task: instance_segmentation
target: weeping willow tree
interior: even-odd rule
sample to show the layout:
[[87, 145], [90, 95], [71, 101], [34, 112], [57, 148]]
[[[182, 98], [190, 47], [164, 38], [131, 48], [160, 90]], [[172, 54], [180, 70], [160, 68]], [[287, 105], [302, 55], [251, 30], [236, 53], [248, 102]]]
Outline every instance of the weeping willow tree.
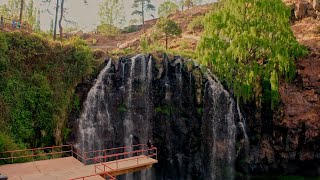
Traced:
[[294, 36], [289, 24], [290, 10], [283, 4], [281, 0], [225, 0], [220, 3], [218, 10], [205, 15], [205, 30], [198, 46], [197, 49], [202, 62], [210, 67], [218, 76], [234, 93], [237, 98], [243, 101], [248, 101], [255, 100], [259, 106], [262, 99], [270, 101], [273, 108], [279, 102], [278, 86], [280, 77], [289, 81], [295, 74], [295, 65], [294, 60], [298, 57], [304, 55], [306, 52], [305, 48], [299, 45]]

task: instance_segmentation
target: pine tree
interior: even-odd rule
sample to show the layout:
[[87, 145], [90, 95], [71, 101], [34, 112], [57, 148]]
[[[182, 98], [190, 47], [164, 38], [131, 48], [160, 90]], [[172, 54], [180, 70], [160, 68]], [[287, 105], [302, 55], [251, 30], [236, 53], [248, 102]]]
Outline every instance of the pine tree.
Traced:
[[166, 48], [167, 50], [168, 48], [168, 39], [173, 36], [177, 36], [181, 35], [182, 31], [181, 27], [175, 22], [173, 20], [166, 18], [162, 18], [157, 22], [156, 26], [159, 31], [165, 34]]
[[137, 15], [141, 16], [142, 20], [142, 24], [144, 25], [145, 19], [145, 12], [152, 11], [156, 10], [155, 9], [155, 6], [151, 4], [151, 0], [134, 0], [133, 7], [133, 8], [138, 9], [140, 10], [136, 10], [132, 12], [132, 15]]
[[254, 100], [259, 103], [261, 99], [272, 101], [272, 107], [275, 107], [279, 99], [278, 88], [279, 79], [284, 78], [288, 80], [292, 78], [295, 74], [295, 66], [294, 59], [304, 54], [306, 50], [298, 44], [293, 34], [289, 23], [290, 11], [281, 0], [225, 0], [219, 9], [206, 15], [205, 20], [205, 30], [197, 49], [203, 63], [209, 65], [213, 70], [234, 92], [238, 99], [245, 101]]

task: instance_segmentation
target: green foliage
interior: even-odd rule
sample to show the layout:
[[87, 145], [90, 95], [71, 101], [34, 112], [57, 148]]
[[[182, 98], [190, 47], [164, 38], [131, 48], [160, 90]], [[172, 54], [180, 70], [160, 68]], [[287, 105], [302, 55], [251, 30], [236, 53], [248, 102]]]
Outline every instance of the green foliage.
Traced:
[[[107, 25], [107, 27], [114, 27], [123, 23], [125, 19], [124, 13], [123, 10], [124, 9], [122, 0], [103, 0], [101, 4], [100, 3], [99, 15], [101, 20], [101, 24], [103, 25]], [[113, 29], [112, 30], [113, 32]]]
[[123, 104], [120, 104], [119, 108], [118, 106], [118, 112], [122, 113], [127, 112], [127, 108], [125, 104], [121, 103]]
[[188, 24], [188, 30], [191, 31], [199, 30], [203, 30], [204, 26], [204, 16], [199, 16], [195, 18]]
[[141, 37], [140, 46], [141, 48], [143, 53], [147, 53], [149, 49], [149, 46], [147, 37], [143, 36]]
[[[0, 14], [4, 16], [5, 18], [10, 19], [14, 19], [19, 20], [21, 1], [22, 0], [10, 0], [7, 2], [8, 3], [1, 6], [0, 7]], [[25, 7], [23, 11], [23, 17], [22, 21], [27, 23], [30, 27], [32, 29], [34, 29], [35, 28], [37, 24], [36, 19], [37, 13], [35, 12], [39, 11], [34, 7], [34, 2], [33, 0], [29, 0], [27, 5], [26, 1], [24, 1], [24, 7]]]
[[[54, 136], [57, 125], [66, 122], [67, 114], [70, 100], [73, 95], [73, 90], [77, 83], [92, 70], [92, 53], [86, 42], [78, 38], [74, 38], [63, 44], [50, 44], [37, 35], [30, 35], [18, 33], [0, 33], [0, 58], [1, 62], [0, 83], [0, 109], [7, 112], [0, 112], [1, 117], [8, 116], [8, 119], [3, 126], [7, 127], [7, 136], [11, 138], [13, 142], [21, 143], [31, 147], [42, 146], [48, 146], [54, 144], [54, 138], [64, 138]], [[8, 147], [11, 141], [4, 141]]]
[[165, 106], [156, 107], [155, 110], [156, 113], [160, 113], [166, 115], [166, 116], [170, 116], [172, 112], [172, 108], [169, 106], [165, 105]]
[[131, 25], [129, 26], [124, 28], [123, 30], [125, 33], [129, 33], [138, 31], [139, 29], [137, 25]]
[[155, 10], [155, 6], [151, 4], [151, 0], [134, 0], [134, 2], [132, 8], [137, 9], [132, 12], [132, 15], [136, 15], [141, 16], [142, 20], [142, 24], [144, 24], [145, 11], [146, 12], [154, 11]]
[[107, 36], [118, 36], [116, 35], [120, 34], [120, 29], [115, 26], [106, 24], [102, 24], [98, 26], [97, 27], [97, 32]]
[[165, 2], [159, 6], [158, 11], [158, 15], [161, 17], [167, 17], [171, 14], [175, 13], [179, 9], [178, 5], [170, 1], [167, 1]]
[[162, 18], [157, 22], [156, 27], [159, 31], [165, 34], [166, 40], [166, 48], [167, 50], [168, 42], [168, 38], [171, 36], [177, 36], [181, 35], [182, 31], [181, 27], [176, 23], [172, 20], [167, 18]]
[[[280, 78], [291, 79], [295, 74], [295, 68], [294, 59], [306, 53], [305, 48], [301, 47], [296, 40], [293, 34], [289, 23], [290, 11], [281, 0], [263, 0], [259, 1], [251, 0], [225, 0], [219, 9], [206, 15], [205, 20], [205, 30], [197, 49], [203, 63], [211, 66], [214, 71], [234, 92], [237, 97], [243, 101], [254, 100], [258, 102], [265, 95], [264, 92], [271, 91], [268, 101], [272, 101], [272, 106], [275, 107], [279, 99], [278, 90], [278, 82]], [[262, 86], [262, 82], [267, 82], [268, 86], [263, 86], [268, 88], [261, 91]]]

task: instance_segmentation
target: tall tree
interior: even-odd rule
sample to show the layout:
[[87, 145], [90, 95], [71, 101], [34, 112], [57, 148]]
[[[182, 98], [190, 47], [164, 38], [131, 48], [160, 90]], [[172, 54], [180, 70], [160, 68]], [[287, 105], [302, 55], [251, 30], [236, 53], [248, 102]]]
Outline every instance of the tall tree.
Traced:
[[22, 22], [23, 11], [24, 5], [24, 0], [21, 0], [20, 3], [20, 17], [19, 20], [21, 24]]
[[63, 29], [62, 22], [64, 15], [64, 0], [61, 0], [60, 13], [59, 25], [60, 35], [60, 39], [62, 42], [63, 36]]
[[295, 74], [295, 66], [294, 59], [306, 52], [304, 48], [300, 46], [292, 32], [289, 22], [290, 15], [290, 11], [281, 0], [240, 0], [225, 0], [218, 9], [206, 15], [204, 24], [205, 30], [199, 43], [197, 49], [203, 63], [211, 65], [214, 72], [219, 76], [220, 80], [224, 81], [229, 88], [233, 90], [238, 99], [244, 101], [255, 100], [258, 105], [263, 100], [274, 108], [279, 99], [278, 90], [278, 79], [281, 78], [291, 79]]
[[100, 24], [115, 26], [121, 25], [125, 19], [125, 18], [123, 10], [124, 9], [122, 0], [103, 0], [103, 1], [100, 5], [99, 15], [100, 17]]
[[53, 35], [53, 39], [56, 40], [57, 25], [58, 18], [59, 4], [59, 0], [56, 0], [56, 8], [55, 6], [56, 11], [55, 14], [54, 27], [53, 32], [54, 30]]
[[141, 16], [142, 20], [142, 24], [144, 25], [145, 17], [145, 12], [152, 11], [156, 10], [155, 9], [155, 6], [151, 4], [151, 0], [134, 0], [133, 7], [133, 8], [138, 9], [140, 10], [136, 10], [132, 12], [132, 15], [137, 15]]
[[167, 1], [165, 2], [159, 6], [158, 11], [159, 16], [162, 17], [166, 17], [173, 13], [175, 13], [179, 9], [178, 5], [170, 1]]

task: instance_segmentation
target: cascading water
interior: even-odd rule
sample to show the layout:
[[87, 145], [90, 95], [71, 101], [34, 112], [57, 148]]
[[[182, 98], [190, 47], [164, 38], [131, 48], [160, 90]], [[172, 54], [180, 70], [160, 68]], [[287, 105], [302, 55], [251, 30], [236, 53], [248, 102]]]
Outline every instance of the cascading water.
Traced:
[[[217, 180], [224, 179], [229, 180], [234, 179], [235, 143], [237, 129], [243, 131], [245, 142], [248, 141], [245, 131], [245, 122], [233, 99], [213, 75], [204, 76], [198, 68], [195, 73], [189, 68], [184, 68], [183, 59], [177, 58], [169, 63], [169, 59], [165, 58], [161, 67], [151, 55], [148, 59], [142, 55], [138, 55], [131, 58], [124, 58], [119, 61], [118, 68], [110, 68], [114, 66], [110, 60], [100, 73], [94, 85], [89, 92], [83, 107], [78, 123], [77, 145], [83, 151], [121, 146], [130, 146], [134, 144], [146, 143], [150, 139], [159, 149], [159, 161], [154, 170], [143, 170], [136, 174], [132, 174], [121, 177], [128, 180], [135, 179], [143, 180], [156, 179], [212, 179]], [[198, 101], [199, 92], [204, 92], [203, 101]], [[201, 87], [203, 79], [207, 82], [205, 87]], [[130, 147], [127, 151], [133, 150]]]
[[94, 85], [89, 92], [86, 100], [84, 104], [84, 109], [79, 120], [79, 134], [80, 138], [78, 142], [78, 146], [81, 150], [86, 151], [96, 149], [100, 149], [104, 148], [104, 138], [101, 132], [108, 133], [113, 133], [113, 127], [110, 121], [110, 114], [108, 109], [108, 105], [106, 101], [106, 85], [104, 81], [106, 80], [108, 74], [107, 73], [111, 66], [111, 58], [108, 63], [104, 69], [100, 73]]
[[[132, 88], [133, 90], [132, 85], [134, 77], [135, 59], [140, 55], [137, 55], [131, 59], [131, 66], [130, 75], [128, 81], [128, 89], [127, 108], [127, 115], [124, 121], [124, 134], [125, 140], [124, 138], [125, 146], [129, 147], [132, 146], [133, 131], [132, 112]], [[132, 148], [129, 148], [128, 151], [132, 151]]]
[[203, 117], [203, 123], [207, 125], [203, 127], [203, 128], [206, 141], [212, 141], [204, 146], [207, 152], [205, 152], [209, 157], [208, 168], [209, 166], [208, 172], [205, 179], [222, 180], [230, 180], [234, 179], [234, 166], [235, 156], [236, 122], [236, 109], [234, 101], [230, 95], [217, 80], [217, 78], [212, 75], [207, 75], [208, 82], [207, 82], [205, 90], [206, 90], [205, 97], [205, 114]]

